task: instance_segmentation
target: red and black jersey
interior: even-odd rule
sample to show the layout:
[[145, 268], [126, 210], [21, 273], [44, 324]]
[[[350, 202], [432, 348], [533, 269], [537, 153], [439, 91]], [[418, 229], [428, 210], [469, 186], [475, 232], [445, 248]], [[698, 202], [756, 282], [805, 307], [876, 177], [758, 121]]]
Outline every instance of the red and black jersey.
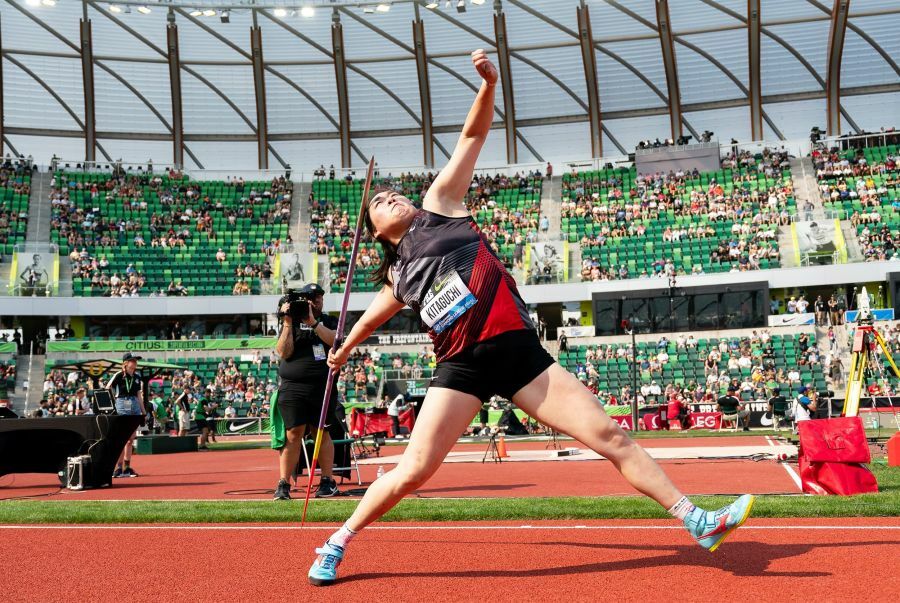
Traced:
[[472, 217], [451, 218], [420, 209], [398, 246], [399, 258], [392, 267], [393, 292], [396, 298], [417, 312], [434, 343], [438, 362], [451, 357], [471, 345], [509, 331], [535, 328], [512, 277], [490, 247]]

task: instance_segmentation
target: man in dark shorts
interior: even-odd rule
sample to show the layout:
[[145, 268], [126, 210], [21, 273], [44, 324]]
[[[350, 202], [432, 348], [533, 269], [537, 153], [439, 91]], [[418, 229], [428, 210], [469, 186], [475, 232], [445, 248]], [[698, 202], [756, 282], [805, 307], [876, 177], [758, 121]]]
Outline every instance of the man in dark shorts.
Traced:
[[209, 424], [207, 418], [207, 406], [201, 398], [195, 397], [191, 408], [192, 412], [192, 417], [201, 434], [198, 450], [208, 450], [209, 428]]
[[723, 418], [727, 420], [742, 421], [744, 431], [750, 431], [749, 424], [750, 410], [746, 409], [739, 399], [735, 395], [735, 388], [729, 387], [726, 395], [719, 398], [717, 402], [719, 411], [723, 413]]
[[[336, 335], [337, 319], [322, 313], [325, 292], [319, 285], [312, 283], [299, 290], [301, 298], [308, 301], [309, 313], [304, 316], [292, 316], [290, 305], [282, 298], [278, 307], [283, 317], [283, 324], [275, 352], [280, 356], [277, 406], [285, 428], [285, 444], [280, 450], [280, 477], [274, 497], [277, 501], [290, 499], [290, 479], [299, 461], [304, 436], [308, 431], [315, 435], [319, 422], [329, 370], [326, 360]], [[322, 473], [316, 497], [329, 497], [340, 494], [332, 474], [334, 448], [330, 436], [325, 429], [318, 461]], [[337, 404], [337, 389], [333, 388], [326, 416], [326, 425], [334, 420], [334, 409]]]

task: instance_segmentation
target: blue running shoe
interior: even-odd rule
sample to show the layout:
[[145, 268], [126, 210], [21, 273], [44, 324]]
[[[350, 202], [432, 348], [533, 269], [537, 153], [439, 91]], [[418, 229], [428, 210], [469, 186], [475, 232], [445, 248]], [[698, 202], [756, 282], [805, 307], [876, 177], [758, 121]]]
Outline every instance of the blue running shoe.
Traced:
[[316, 554], [319, 555], [309, 570], [308, 577], [310, 584], [317, 586], [325, 586], [335, 583], [337, 576], [337, 568], [343, 558], [344, 550], [340, 547], [327, 542], [322, 547], [315, 550]]
[[749, 516], [756, 497], [752, 495], [743, 495], [730, 505], [714, 511], [707, 511], [696, 507], [684, 521], [684, 525], [700, 545], [711, 552], [715, 551], [726, 538], [736, 529], [744, 523]]

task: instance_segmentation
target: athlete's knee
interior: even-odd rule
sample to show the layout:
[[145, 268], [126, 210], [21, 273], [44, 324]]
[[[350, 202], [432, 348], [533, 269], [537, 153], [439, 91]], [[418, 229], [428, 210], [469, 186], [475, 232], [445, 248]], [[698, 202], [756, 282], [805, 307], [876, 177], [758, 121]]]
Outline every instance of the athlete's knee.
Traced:
[[599, 438], [603, 444], [604, 451], [604, 455], [611, 459], [620, 457], [637, 445], [631, 437], [614, 421], [609, 420], [599, 428]]
[[426, 465], [415, 463], [417, 464], [400, 465], [394, 470], [397, 472], [395, 485], [397, 489], [405, 494], [413, 491], [421, 486], [426, 482], [433, 472]]

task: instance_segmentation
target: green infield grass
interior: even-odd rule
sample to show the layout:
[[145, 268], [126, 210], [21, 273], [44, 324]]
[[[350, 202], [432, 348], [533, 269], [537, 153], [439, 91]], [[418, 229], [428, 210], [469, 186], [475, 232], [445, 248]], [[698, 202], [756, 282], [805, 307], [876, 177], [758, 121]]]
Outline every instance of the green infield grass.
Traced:
[[[45, 498], [0, 501], [0, 524], [175, 523], [290, 523], [299, 521], [303, 501], [232, 500], [190, 501], [163, 500], [149, 501], [62, 501]], [[607, 497], [505, 498], [473, 499], [406, 499], [384, 517], [384, 521], [432, 521], [569, 520], [605, 519], [658, 519], [667, 517], [665, 511], [648, 498], [636, 496]], [[887, 466], [883, 459], [877, 459], [871, 466], [879, 481], [881, 493], [846, 497], [763, 495], [759, 497], [753, 511], [753, 517], [789, 518], [808, 517], [900, 516], [900, 468]], [[311, 501], [308, 518], [309, 522], [343, 522], [358, 502], [348, 498]], [[715, 508], [731, 502], [732, 496], [696, 496], [691, 499], [705, 508]]]

